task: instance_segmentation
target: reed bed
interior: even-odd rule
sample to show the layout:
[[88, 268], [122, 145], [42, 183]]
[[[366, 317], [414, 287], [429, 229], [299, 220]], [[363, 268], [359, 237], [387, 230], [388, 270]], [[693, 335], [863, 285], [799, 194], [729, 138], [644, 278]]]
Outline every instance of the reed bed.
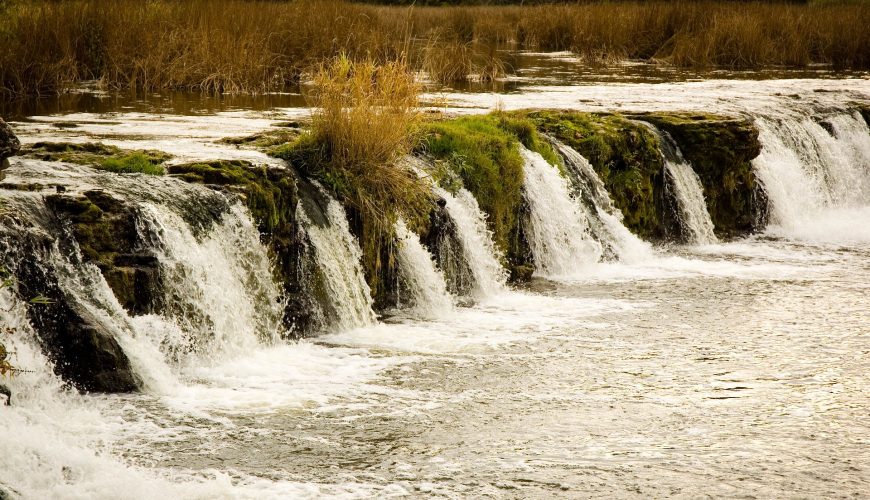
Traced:
[[402, 7], [351, 3], [340, 0], [298, 0], [283, 2], [259, 0], [200, 0], [182, 1], [7, 0], [0, 2], [0, 93], [10, 96], [64, 92], [86, 80], [96, 80], [105, 88], [146, 90], [187, 89], [209, 92], [256, 93], [281, 89], [300, 80], [310, 68], [338, 55], [380, 62], [403, 59], [414, 68], [427, 70], [435, 81], [446, 82], [476, 78], [484, 81], [501, 76], [509, 69], [499, 55], [507, 50], [571, 51], [588, 63], [603, 64], [626, 59], [652, 61], [682, 67], [748, 69], [826, 64], [836, 69], [870, 69], [870, 2], [827, 2], [814, 4], [708, 1], [604, 2], [523, 6]]

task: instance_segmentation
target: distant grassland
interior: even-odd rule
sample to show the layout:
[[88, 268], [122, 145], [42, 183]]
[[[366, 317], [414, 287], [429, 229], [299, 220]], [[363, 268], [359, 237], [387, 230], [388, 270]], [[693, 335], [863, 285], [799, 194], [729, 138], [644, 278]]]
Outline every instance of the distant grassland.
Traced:
[[106, 88], [143, 90], [186, 89], [209, 92], [256, 93], [282, 89], [296, 82], [314, 65], [343, 52], [353, 59], [380, 61], [401, 59], [444, 83], [472, 78], [486, 81], [510, 71], [499, 55], [501, 50], [571, 51], [590, 64], [606, 64], [625, 59], [654, 61], [679, 67], [749, 69], [777, 66], [800, 67], [820, 62], [836, 69], [869, 69], [870, 61], [870, 3], [825, 1], [805, 4], [708, 1], [690, 2], [661, 1], [499, 6], [410, 7], [349, 3], [337, 0], [260, 1], [228, 0], [138, 0], [90, 1], [0, 0], [0, 93], [6, 97], [63, 92], [86, 80], [97, 80]]

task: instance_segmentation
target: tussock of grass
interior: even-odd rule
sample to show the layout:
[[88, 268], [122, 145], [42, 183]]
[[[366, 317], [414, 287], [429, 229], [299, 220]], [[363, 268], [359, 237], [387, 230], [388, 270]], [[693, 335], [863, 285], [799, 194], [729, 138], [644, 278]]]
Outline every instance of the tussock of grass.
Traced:
[[377, 302], [382, 300], [387, 288], [387, 274], [391, 265], [395, 222], [402, 216], [415, 231], [424, 232], [431, 209], [432, 195], [426, 183], [404, 163], [404, 159], [413, 149], [419, 137], [420, 113], [418, 107], [419, 88], [409, 67], [402, 61], [379, 65], [372, 61], [354, 62], [346, 56], [340, 56], [320, 66], [306, 95], [313, 109], [310, 133], [304, 133], [293, 142], [272, 150], [271, 154], [288, 160], [304, 173], [319, 180], [341, 200], [348, 209], [352, 228], [359, 238], [363, 252], [363, 266]]

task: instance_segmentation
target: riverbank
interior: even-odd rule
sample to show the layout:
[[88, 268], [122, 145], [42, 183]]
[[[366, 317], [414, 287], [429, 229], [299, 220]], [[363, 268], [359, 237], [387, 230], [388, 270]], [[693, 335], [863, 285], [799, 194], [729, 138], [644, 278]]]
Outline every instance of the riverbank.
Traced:
[[368, 58], [381, 62], [403, 59], [438, 82], [489, 81], [516, 73], [518, 61], [509, 54], [518, 50], [567, 51], [591, 65], [606, 65], [626, 60], [651, 62], [678, 67], [746, 69], [825, 66], [835, 69], [867, 69], [870, 65], [868, 32], [864, 28], [870, 18], [870, 7], [863, 3], [788, 4], [784, 3], [682, 2], [628, 2], [487, 7], [407, 7], [370, 5], [327, 0], [292, 2], [138, 2], [127, 0], [105, 4], [80, 0], [59, 3], [37, 0], [14, 0], [0, 4], [0, 92], [6, 98], [69, 92], [85, 81], [96, 81], [101, 88], [143, 91], [182, 89], [214, 93], [260, 93], [285, 90], [303, 80], [313, 65], [342, 53], [355, 59]]

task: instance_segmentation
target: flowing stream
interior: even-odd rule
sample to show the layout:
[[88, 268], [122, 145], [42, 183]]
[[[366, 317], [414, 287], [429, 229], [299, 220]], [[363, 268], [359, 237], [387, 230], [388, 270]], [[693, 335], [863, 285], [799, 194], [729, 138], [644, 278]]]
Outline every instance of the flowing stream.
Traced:
[[297, 207], [307, 246], [300, 270], [312, 279], [302, 285], [317, 305], [317, 337], [289, 341], [281, 315], [286, 300], [272, 273], [274, 264], [247, 211], [234, 197], [169, 177], [106, 174], [85, 167], [14, 158], [4, 183], [57, 185], [57, 193], [75, 194], [98, 189], [132, 203], [141, 254], [154, 256], [165, 285], [152, 310], [129, 314], [114, 296], [108, 282], [54, 217], [49, 191], [10, 190], [0, 184], [0, 261], [11, 269], [37, 258], [33, 272], [51, 276], [64, 295], [121, 346], [143, 390], [115, 395], [81, 394], [62, 383], [27, 317], [27, 305], [9, 288], [0, 289], [0, 316], [14, 334], [1, 333], [16, 365], [28, 370], [1, 381], [13, 392], [12, 406], [0, 406], [0, 494], [18, 498], [133, 498], [596, 497], [639, 498], [660, 497], [863, 498], [870, 489], [870, 363], [866, 355], [870, 339], [870, 131], [860, 115], [842, 103], [870, 99], [866, 81], [788, 81], [769, 83], [692, 82], [680, 85], [588, 86], [534, 90], [504, 96], [505, 107], [549, 103], [552, 107], [608, 104], [622, 109], [715, 109], [752, 117], [764, 149], [753, 164], [770, 201], [771, 221], [764, 233], [728, 243], [711, 239], [696, 176], [684, 161], [670, 164], [687, 227], [694, 227], [691, 244], [655, 249], [627, 231], [601, 180], [577, 152], [556, 143], [565, 163], [564, 174], [538, 154], [524, 149], [528, 239], [537, 275], [521, 289], [509, 286], [484, 216], [471, 192], [435, 190], [452, 225], [452, 237], [429, 249], [403, 222], [396, 226], [400, 311], [384, 321], [377, 318], [360, 261], [361, 251], [342, 205], [320, 189]]

